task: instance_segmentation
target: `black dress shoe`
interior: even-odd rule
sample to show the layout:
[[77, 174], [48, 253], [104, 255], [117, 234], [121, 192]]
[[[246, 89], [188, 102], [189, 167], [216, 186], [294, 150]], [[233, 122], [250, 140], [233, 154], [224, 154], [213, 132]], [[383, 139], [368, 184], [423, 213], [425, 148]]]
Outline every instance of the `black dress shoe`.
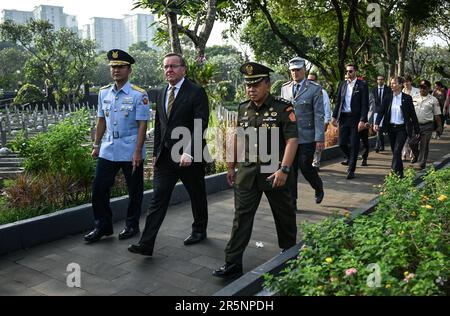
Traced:
[[197, 232], [192, 232], [184, 241], [184, 245], [189, 245], [197, 243], [205, 239], [206, 239], [207, 235], [206, 232], [201, 233]]
[[122, 240], [127, 239], [132, 237], [140, 232], [139, 227], [136, 228], [132, 227], [125, 227], [119, 234], [119, 240]]
[[368, 166], [367, 160], [363, 159], [362, 164], [361, 162], [361, 166]]
[[346, 179], [351, 179], [355, 178], [355, 176], [354, 172], [348, 172], [347, 175]]
[[411, 163], [413, 163], [413, 164], [417, 162], [418, 160], [418, 158], [417, 157], [413, 157], [412, 159], [411, 157]]
[[316, 204], [320, 204], [322, 201], [324, 197], [324, 191], [323, 189], [319, 191], [316, 191], [315, 196], [316, 200]]
[[375, 148], [375, 152], [378, 153], [380, 152], [380, 148]]
[[84, 240], [91, 243], [99, 240], [104, 236], [109, 236], [113, 234], [113, 233], [112, 229], [108, 229], [110, 230], [96, 228], [95, 229], [86, 235], [84, 236]]
[[213, 276], [221, 278], [228, 279], [236, 278], [242, 276], [243, 272], [242, 266], [241, 264], [233, 263], [227, 263], [218, 269], [213, 271]]
[[147, 256], [152, 256], [153, 252], [153, 250], [151, 247], [147, 246], [144, 244], [138, 244], [134, 245], [130, 245], [127, 250], [133, 253], [139, 254]]
[[346, 161], [342, 161], [341, 164], [341, 165], [348, 166], [349, 162], [347, 159]]

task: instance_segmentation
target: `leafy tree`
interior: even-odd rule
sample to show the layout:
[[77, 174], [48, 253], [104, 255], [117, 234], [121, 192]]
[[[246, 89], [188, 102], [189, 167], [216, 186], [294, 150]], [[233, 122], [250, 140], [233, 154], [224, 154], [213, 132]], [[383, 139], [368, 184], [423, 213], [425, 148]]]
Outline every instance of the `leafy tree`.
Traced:
[[[182, 50], [180, 38], [180, 34], [184, 34], [193, 42], [196, 52], [198, 58], [204, 58], [206, 45], [210, 35], [219, 10], [227, 6], [229, 1], [225, 0], [209, 0], [205, 1], [201, 0], [139, 0], [134, 3], [135, 8], [147, 8], [160, 17], [165, 16], [164, 28], [158, 28], [158, 33], [157, 38], [165, 38], [161, 33], [168, 33], [169, 37], [171, 51], [182, 54]], [[180, 16], [180, 22], [178, 19]]]
[[162, 63], [162, 56], [156, 51], [152, 49], [148, 51], [136, 50], [130, 49], [130, 53], [132, 54], [136, 61], [132, 68], [133, 69], [132, 74], [131, 80], [136, 84], [146, 88], [160, 85], [163, 81], [163, 72], [161, 67]]
[[11, 46], [0, 50], [0, 60], [5, 62], [0, 63], [0, 87], [6, 90], [13, 90], [18, 88], [20, 82], [24, 82], [24, 73], [23, 69], [27, 59], [29, 55], [17, 46]]
[[93, 41], [80, 39], [77, 34], [65, 28], [55, 31], [52, 25], [48, 21], [38, 20], [30, 20], [26, 25], [20, 25], [8, 20], [0, 25], [0, 35], [5, 39], [17, 43], [32, 56], [27, 61], [25, 67], [26, 80], [32, 82], [39, 82], [42, 84], [45, 80], [50, 83], [55, 95], [56, 100], [60, 104], [70, 102], [73, 96], [80, 96], [82, 85], [88, 81], [92, 77], [95, 66], [95, 44]]

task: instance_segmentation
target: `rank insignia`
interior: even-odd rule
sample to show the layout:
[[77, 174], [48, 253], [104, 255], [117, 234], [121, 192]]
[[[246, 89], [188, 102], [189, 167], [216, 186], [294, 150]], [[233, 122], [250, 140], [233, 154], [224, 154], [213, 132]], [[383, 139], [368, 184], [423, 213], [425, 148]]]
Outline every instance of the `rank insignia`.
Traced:
[[275, 117], [279, 114], [276, 112], [272, 112], [271, 115], [273, 117]]

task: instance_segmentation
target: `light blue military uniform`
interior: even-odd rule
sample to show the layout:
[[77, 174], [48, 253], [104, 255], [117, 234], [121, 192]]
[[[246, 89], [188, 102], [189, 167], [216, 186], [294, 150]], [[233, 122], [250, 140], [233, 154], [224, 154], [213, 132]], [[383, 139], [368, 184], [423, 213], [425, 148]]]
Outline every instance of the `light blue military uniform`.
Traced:
[[[150, 116], [148, 96], [145, 90], [127, 82], [118, 92], [114, 84], [101, 88], [99, 95], [98, 110], [98, 117], [104, 117], [106, 121], [106, 130], [101, 142], [99, 157], [111, 161], [132, 161], [132, 157], [135, 150], [138, 138], [138, 121], [148, 121]], [[142, 157], [145, 158], [145, 146], [142, 146]]]

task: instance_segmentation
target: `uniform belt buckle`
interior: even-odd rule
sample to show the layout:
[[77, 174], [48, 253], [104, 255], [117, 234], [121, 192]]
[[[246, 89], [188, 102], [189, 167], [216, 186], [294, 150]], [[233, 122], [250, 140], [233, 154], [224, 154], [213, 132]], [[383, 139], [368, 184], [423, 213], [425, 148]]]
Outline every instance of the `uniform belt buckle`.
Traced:
[[119, 137], [119, 132], [117, 131], [113, 131], [113, 137], [114, 139], [118, 139]]

